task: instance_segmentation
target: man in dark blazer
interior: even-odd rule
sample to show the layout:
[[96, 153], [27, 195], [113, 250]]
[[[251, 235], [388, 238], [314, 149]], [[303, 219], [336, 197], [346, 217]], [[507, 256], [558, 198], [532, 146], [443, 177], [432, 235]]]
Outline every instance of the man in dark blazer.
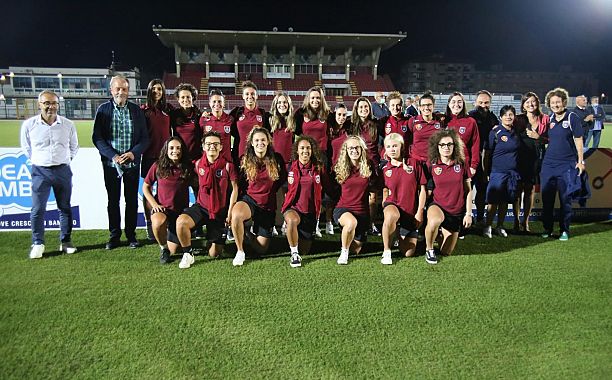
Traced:
[[106, 249], [113, 249], [120, 245], [121, 229], [120, 200], [122, 180], [124, 187], [125, 209], [125, 233], [130, 248], [138, 248], [139, 244], [136, 238], [136, 226], [137, 222], [139, 175], [141, 155], [148, 145], [149, 140], [144, 113], [137, 104], [128, 101], [129, 87], [129, 82], [124, 76], [118, 75], [112, 78], [110, 82], [111, 99], [99, 106], [95, 117], [92, 140], [100, 154], [103, 168], [105, 185], [108, 198], [107, 210], [108, 214], [110, 238], [106, 245]]

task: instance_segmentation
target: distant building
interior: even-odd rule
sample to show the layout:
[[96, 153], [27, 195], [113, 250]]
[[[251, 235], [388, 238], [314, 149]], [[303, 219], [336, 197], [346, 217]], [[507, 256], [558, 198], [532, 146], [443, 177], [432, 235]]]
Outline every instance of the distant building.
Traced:
[[502, 65], [494, 65], [488, 70], [477, 70], [474, 63], [456, 61], [452, 62], [445, 59], [441, 56], [436, 56], [430, 59], [418, 62], [410, 62], [401, 67], [401, 74], [398, 85], [402, 92], [409, 93], [421, 93], [427, 90], [437, 93], [446, 93], [454, 91], [460, 91], [466, 94], [476, 92], [483, 89], [499, 93], [524, 93], [532, 90], [542, 97], [551, 89], [560, 86], [566, 88], [571, 95], [578, 94], [595, 95], [598, 90], [598, 81], [593, 73], [583, 72], [573, 72], [570, 66], [562, 66], [558, 72], [538, 72], [504, 71]]
[[52, 90], [60, 96], [60, 114], [72, 119], [90, 119], [94, 117], [97, 107], [110, 98], [109, 87], [109, 81], [112, 76], [118, 74], [124, 75], [130, 83], [130, 95], [131, 99], [142, 98], [143, 94], [140, 88], [140, 73], [138, 69], [123, 71], [115, 71], [107, 68], [103, 69], [79, 68], [51, 68], [11, 66], [7, 69], [1, 69], [0, 84], [3, 104], [0, 108], [0, 118], [14, 118], [21, 119], [29, 117], [37, 113], [37, 95], [44, 90]]

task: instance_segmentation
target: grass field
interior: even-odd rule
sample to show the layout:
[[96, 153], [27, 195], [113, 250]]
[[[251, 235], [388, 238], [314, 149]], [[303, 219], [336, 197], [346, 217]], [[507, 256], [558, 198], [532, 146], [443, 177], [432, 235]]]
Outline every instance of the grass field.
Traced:
[[612, 258], [610, 251], [612, 231], [610, 223], [574, 225], [569, 242], [521, 236], [489, 240], [471, 234], [459, 243], [456, 253], [435, 266], [427, 265], [422, 256], [409, 259], [396, 258], [393, 266], [380, 265], [380, 238], [371, 239], [364, 253], [344, 266], [336, 265], [339, 234], [316, 241], [313, 249], [317, 254], [306, 256], [302, 269], [289, 268], [285, 240], [277, 238], [265, 258], [248, 259], [243, 268], [231, 266], [232, 252], [219, 260], [198, 256], [192, 269], [179, 271], [176, 260], [171, 266], [158, 265], [158, 247], [150, 244], [137, 250], [104, 251], [105, 231], [75, 231], [74, 240], [81, 250], [72, 256], [48, 252], [56, 248], [57, 232], [47, 233], [48, 257], [34, 261], [27, 259], [29, 232], [0, 233], [0, 300], [0, 379], [127, 378], [279, 378], [361, 378], [499, 378], [599, 379], [612, 378]]
[[[20, 145], [19, 138], [20, 128], [22, 121], [14, 120], [0, 120], [0, 146], [7, 147], [15, 147]], [[82, 147], [93, 147], [91, 139], [93, 124], [93, 120], [77, 120], [75, 123], [79, 140], [79, 145]], [[612, 148], [612, 123], [607, 123], [601, 137], [599, 148]]]

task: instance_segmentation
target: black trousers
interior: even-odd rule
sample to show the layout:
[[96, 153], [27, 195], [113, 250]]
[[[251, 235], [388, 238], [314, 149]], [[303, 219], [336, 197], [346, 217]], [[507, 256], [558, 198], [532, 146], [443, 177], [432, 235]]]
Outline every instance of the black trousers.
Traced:
[[107, 209], [109, 224], [110, 240], [119, 240], [121, 236], [121, 218], [120, 209], [121, 187], [123, 181], [125, 205], [125, 234], [128, 241], [135, 241], [136, 237], [135, 230], [136, 230], [138, 206], [138, 191], [140, 175], [138, 166], [130, 169], [124, 172], [122, 177], [119, 177], [116, 169], [103, 163], [104, 178], [108, 201]]

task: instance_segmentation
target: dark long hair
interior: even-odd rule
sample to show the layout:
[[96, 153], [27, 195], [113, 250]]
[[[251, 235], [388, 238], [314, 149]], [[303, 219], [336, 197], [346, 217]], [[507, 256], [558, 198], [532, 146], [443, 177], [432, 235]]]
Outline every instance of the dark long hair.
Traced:
[[310, 161], [315, 169], [320, 172], [323, 166], [320, 150], [317, 142], [310, 136], [305, 135], [301, 135], [296, 138], [296, 140], [292, 146], [291, 157], [291, 161], [299, 161], [299, 157], [298, 146], [301, 141], [308, 141], [311, 147], [311, 154]]
[[[365, 97], [361, 96], [355, 100], [352, 113], [351, 120], [351, 127], [350, 134], [358, 136], [364, 131], [367, 131], [371, 137], [372, 141], [376, 141], [378, 134], [376, 123], [374, 120], [371, 102]], [[358, 107], [360, 102], [367, 102], [369, 109], [369, 113], [365, 120], [361, 122], [361, 118], [358, 114]]]
[[[171, 169], [174, 167], [178, 167], [181, 173], [180, 178], [188, 182], [193, 172], [193, 165], [189, 158], [188, 149], [180, 136], [172, 136], [166, 140], [160, 152], [160, 155], [157, 161], [157, 178], [168, 178], [171, 174]], [[176, 166], [168, 156], [168, 146], [171, 141], [178, 141], [181, 145], [181, 158], [178, 164]]]
[[[154, 79], [149, 82], [147, 89], [146, 106], [149, 108], [156, 107], [162, 110], [166, 110], [167, 104], [166, 93], [166, 89], [165, 85], [161, 79]], [[157, 105], [153, 99], [153, 95], [152, 90], [155, 85], [160, 85], [162, 89], [162, 96]]]

